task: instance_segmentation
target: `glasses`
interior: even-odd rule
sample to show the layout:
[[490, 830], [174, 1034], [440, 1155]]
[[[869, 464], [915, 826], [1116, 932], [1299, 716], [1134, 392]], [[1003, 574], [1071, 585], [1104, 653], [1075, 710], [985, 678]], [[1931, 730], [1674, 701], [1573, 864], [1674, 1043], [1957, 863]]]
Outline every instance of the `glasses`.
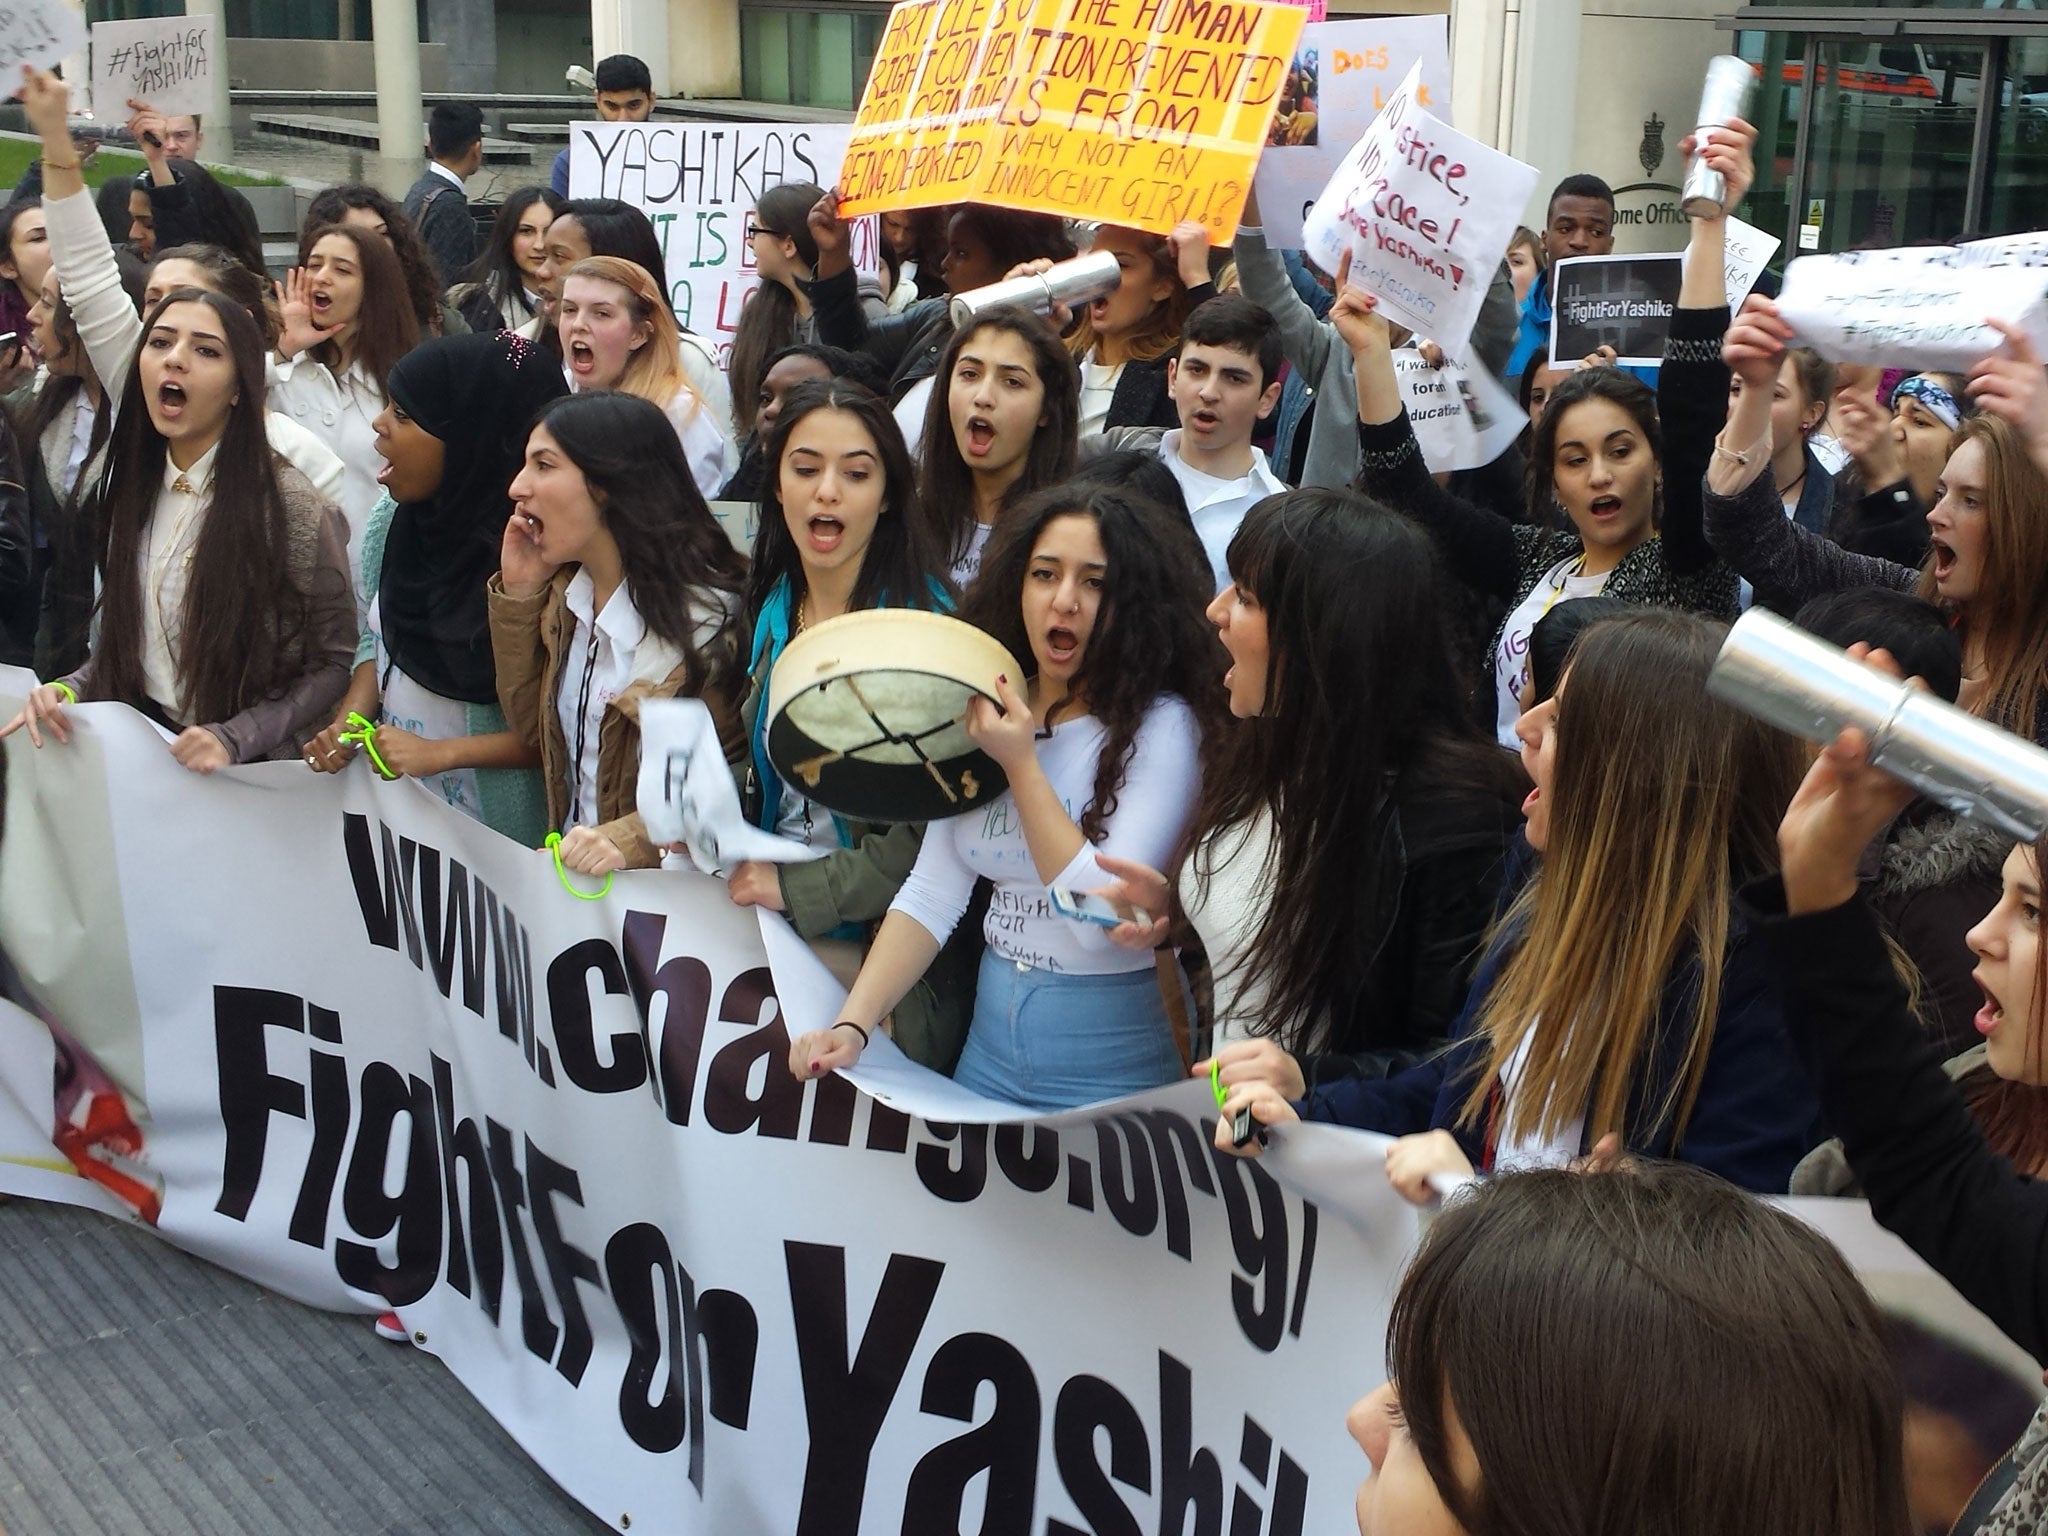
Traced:
[[786, 237], [780, 233], [750, 220], [746, 227], [746, 236], [750, 241], [756, 237], [764, 235], [774, 239], [782, 239]]

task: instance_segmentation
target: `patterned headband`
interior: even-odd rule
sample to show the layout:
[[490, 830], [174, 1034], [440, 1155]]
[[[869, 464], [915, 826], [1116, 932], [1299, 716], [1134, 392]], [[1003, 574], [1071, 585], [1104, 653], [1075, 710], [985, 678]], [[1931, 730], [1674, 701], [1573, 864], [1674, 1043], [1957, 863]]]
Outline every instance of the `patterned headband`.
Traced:
[[1951, 392], [1929, 375], [1919, 374], [1903, 380], [1894, 391], [1893, 400], [1894, 408], [1900, 397], [1908, 395], [1952, 432], [1960, 425], [1963, 413]]

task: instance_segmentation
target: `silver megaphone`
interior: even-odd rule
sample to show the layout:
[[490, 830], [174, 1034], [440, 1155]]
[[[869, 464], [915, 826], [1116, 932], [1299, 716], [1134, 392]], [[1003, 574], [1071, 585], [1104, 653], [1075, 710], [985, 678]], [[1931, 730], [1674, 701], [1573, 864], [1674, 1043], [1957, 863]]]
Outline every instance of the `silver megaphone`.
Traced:
[[948, 310], [955, 329], [964, 328], [979, 312], [999, 305], [1014, 305], [1046, 315], [1060, 302], [1074, 307], [1115, 290], [1122, 278], [1114, 253], [1102, 249], [1056, 264], [1041, 274], [1012, 278], [953, 296]]
[[1753, 608], [1734, 624], [1709, 675], [1708, 692], [1777, 728], [1815, 743], [1830, 744], [1844, 727], [1856, 726], [1869, 738], [1871, 762], [1958, 814], [1995, 827], [2017, 841], [2034, 841], [2048, 829], [2048, 751], [1883, 672], [1858, 661], [1773, 614]]

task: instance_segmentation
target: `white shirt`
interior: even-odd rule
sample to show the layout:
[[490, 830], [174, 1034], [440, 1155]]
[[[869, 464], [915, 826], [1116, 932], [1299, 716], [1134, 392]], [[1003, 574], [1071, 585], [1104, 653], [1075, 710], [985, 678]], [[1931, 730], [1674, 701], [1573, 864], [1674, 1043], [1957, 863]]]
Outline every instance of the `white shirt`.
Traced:
[[350, 573], [358, 593], [362, 589], [361, 541], [371, 513], [384, 492], [376, 477], [384, 462], [376, 447], [372, 422], [385, 406], [385, 397], [358, 360], [339, 375], [307, 353], [275, 363], [268, 398], [275, 414], [286, 416], [326, 444], [339, 457], [343, 470], [339, 493], [332, 498], [347, 521]]
[[1211, 563], [1216, 591], [1229, 583], [1227, 548], [1248, 509], [1266, 497], [1289, 490], [1271, 471], [1263, 454], [1247, 446], [1251, 466], [1243, 476], [1228, 480], [1215, 477], [1189, 464], [1179, 451], [1182, 429], [1167, 430], [1159, 446], [1159, 456], [1180, 483], [1193, 523]]
[[91, 438], [99, 410], [81, 388], [75, 397], [72, 432], [64, 467], [62, 490], [67, 497], [74, 491], [90, 452]]
[[911, 385], [903, 397], [892, 409], [892, 414], [902, 432], [914, 461], [922, 463], [926, 420], [930, 399], [934, 386], [934, 376], [928, 376]]
[[[594, 580], [580, 567], [563, 594], [575, 622], [557, 681], [556, 711], [570, 757], [570, 802], [565, 827], [598, 825], [597, 784], [602, 720], [607, 709], [632, 686], [661, 683], [684, 662], [682, 650], [648, 630], [623, 581], [599, 613], [594, 613]], [[728, 618], [726, 603], [715, 593], [694, 587], [690, 594], [692, 612], [700, 614], [691, 634], [694, 645], [709, 645]]]
[[[1579, 1156], [1586, 1128], [1583, 1114], [1570, 1121], [1557, 1136], [1546, 1137], [1533, 1133], [1512, 1137], [1504, 1127], [1496, 1141], [1493, 1172], [1500, 1173], [1525, 1169], [1566, 1167]], [[1518, 1085], [1526, 1067], [1540, 1020], [1533, 1022], [1502, 1070], [1503, 1106], [1503, 1128], [1516, 1106]]]
[[1220, 829], [1195, 850], [1176, 878], [1180, 903], [1208, 955], [1215, 986], [1215, 1029], [1211, 1049], [1252, 1036], [1244, 1021], [1256, 1016], [1265, 1003], [1264, 986], [1247, 982], [1241, 972], [1250, 945], [1263, 923], [1274, 896], [1273, 825], [1263, 809], [1245, 824]]
[[1552, 567], [1508, 617], [1493, 661], [1497, 687], [1497, 733], [1501, 746], [1517, 751], [1521, 743], [1514, 732], [1530, 682], [1529, 649], [1534, 625], [1558, 602], [1600, 594], [1611, 572], [1592, 576], [1570, 574], [1585, 558], [1576, 555]]
[[984, 552], [992, 534], [994, 525], [976, 521], [964, 549], [955, 558], [949, 571], [955, 586], [964, 592], [978, 574]]
[[[969, 904], [977, 877], [989, 878], [994, 887], [983, 933], [989, 949], [1018, 966], [1056, 972], [1108, 975], [1152, 968], [1151, 953], [1118, 948], [1101, 927], [1057, 915], [1047, 896], [1048, 886], [1084, 892], [1100, 889], [1113, 879], [1096, 861], [1098, 851], [1160, 867], [1169, 860], [1191, 815], [1199, 787], [1199, 728], [1184, 701], [1164, 695], [1152, 703], [1138, 731], [1103, 844], [1085, 844], [1050, 883], [1039, 878], [1012, 795], [1007, 793], [981, 810], [929, 823], [917, 862], [891, 906], [914, 920], [943, 943]], [[1092, 715], [1064, 720], [1036, 744], [1039, 763], [1070, 816], [1078, 821], [1090, 802], [1106, 730]]]
[[209, 501], [218, 443], [199, 458], [189, 470], [180, 472], [166, 456], [161, 487], [145, 536], [140, 557], [143, 607], [143, 666], [145, 690], [173, 719], [183, 721], [185, 716], [177, 675], [182, 611], [194, 549]]
[[737, 466], [736, 451], [731, 437], [719, 424], [710, 407], [688, 392], [679, 390], [664, 409], [676, 433], [697, 488], [707, 501], [715, 499]]
[[440, 176], [466, 195], [466, 185], [465, 180], [446, 166], [437, 161], [429, 159], [427, 166], [428, 171]]
[[1097, 362], [1092, 352], [1081, 363], [1078, 434], [1083, 437], [1103, 430], [1123, 364], [1107, 365]]

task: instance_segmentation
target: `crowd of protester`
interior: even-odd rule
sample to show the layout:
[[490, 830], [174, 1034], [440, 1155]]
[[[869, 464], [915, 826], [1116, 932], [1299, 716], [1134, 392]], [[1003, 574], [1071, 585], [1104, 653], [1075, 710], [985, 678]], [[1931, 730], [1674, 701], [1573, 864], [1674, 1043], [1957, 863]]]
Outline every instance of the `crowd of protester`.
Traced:
[[[462, 190], [482, 151], [475, 108], [436, 108], [426, 173], [400, 205], [364, 186], [316, 197], [292, 266], [273, 283], [247, 205], [198, 165], [198, 124], [137, 111], [149, 164], [109, 216], [82, 181], [61, 79], [24, 72], [41, 169], [0, 214], [0, 324], [32, 338], [0, 424], [0, 649], [44, 679], [7, 731], [64, 744], [72, 703], [119, 701], [160, 724], [191, 771], [276, 759], [342, 772], [374, 731], [380, 767], [584, 875], [684, 862], [651, 841], [635, 806], [641, 703], [683, 695], [708, 706], [750, 820], [821, 855], [726, 870], [730, 899], [775, 910], [842, 960], [851, 987], [838, 1023], [790, 1042], [800, 1078], [852, 1065], [886, 1031], [915, 1059], [992, 1098], [1057, 1111], [1215, 1072], [1219, 1149], [1256, 1157], [1273, 1127], [1308, 1119], [1388, 1134], [1387, 1178], [1418, 1205], [1478, 1174], [1430, 1230], [1396, 1306], [1387, 1385], [1353, 1414], [1376, 1474], [1359, 1499], [1363, 1531], [1888, 1532], [1929, 1528], [1903, 1491], [1900, 1393], [1883, 1325], [1832, 1248], [1745, 1194], [1851, 1191], [2037, 1359], [2047, 1357], [2048, 973], [2036, 965], [2043, 855], [1896, 785], [1853, 731], [1818, 753], [1709, 696], [1705, 680], [1731, 619], [1755, 602], [2048, 746], [2048, 377], [2020, 332], [1964, 376], [1839, 368], [1797, 342], [1768, 297], [1726, 307], [1722, 218], [1696, 217], [1662, 367], [1548, 366], [1551, 264], [1613, 249], [1613, 192], [1573, 175], [1500, 262], [1470, 352], [1522, 399], [1530, 431], [1485, 471], [1433, 474], [1411, 426], [1375, 296], [1267, 244], [1254, 200], [1229, 252], [1188, 223], [1167, 236], [976, 205], [884, 216], [880, 277], [858, 274], [833, 192], [798, 181], [767, 189], [747, 218], [755, 289], [726, 351], [676, 325], [658, 235], [637, 207], [536, 186], [509, 193], [479, 241]], [[1006, 812], [918, 825], [862, 823], [814, 801], [768, 759], [767, 683], [788, 644], [835, 616], [891, 608], [953, 614], [1002, 641], [1021, 668], [965, 725], [1007, 777]], [[1078, 239], [1117, 258], [1118, 284], [1076, 313], [995, 307], [956, 325], [947, 297], [1073, 256]], [[2048, 1532], [2048, 1416], [1990, 1478], [1957, 1530]], [[596, 70], [600, 116], [644, 119], [654, 102], [645, 65], [615, 57]], [[1740, 203], [1755, 134], [1737, 123], [1702, 145]], [[1110, 928], [1062, 916], [1050, 891], [1102, 892], [1124, 918]], [[759, 538], [737, 550], [710, 503], [753, 502]]]

